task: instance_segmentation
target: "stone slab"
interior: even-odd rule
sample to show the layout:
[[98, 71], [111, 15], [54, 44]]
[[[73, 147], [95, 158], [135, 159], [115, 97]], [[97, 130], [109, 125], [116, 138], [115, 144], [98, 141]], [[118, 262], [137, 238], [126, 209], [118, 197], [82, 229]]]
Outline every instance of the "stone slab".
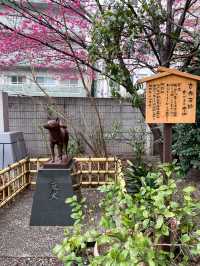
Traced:
[[71, 207], [65, 203], [66, 198], [73, 197], [73, 191], [72, 182], [69, 169], [40, 169], [38, 172], [36, 187], [36, 191], [34, 197], [30, 221], [30, 226], [66, 226], [73, 225], [73, 219], [70, 217], [71, 213]]
[[26, 157], [27, 156], [27, 152], [23, 134], [22, 132], [15, 131], [13, 132], [0, 132], [0, 169], [2, 169], [6, 167], [10, 164], [14, 163]]

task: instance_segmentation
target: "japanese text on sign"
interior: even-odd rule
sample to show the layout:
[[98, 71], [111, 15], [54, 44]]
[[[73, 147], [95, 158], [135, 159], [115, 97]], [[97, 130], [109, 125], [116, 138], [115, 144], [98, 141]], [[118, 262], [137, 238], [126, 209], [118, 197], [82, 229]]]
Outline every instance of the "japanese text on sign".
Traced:
[[196, 103], [196, 82], [192, 80], [180, 78], [174, 79], [167, 77], [168, 78], [151, 81], [147, 83], [146, 96], [146, 122], [149, 123], [195, 123]]

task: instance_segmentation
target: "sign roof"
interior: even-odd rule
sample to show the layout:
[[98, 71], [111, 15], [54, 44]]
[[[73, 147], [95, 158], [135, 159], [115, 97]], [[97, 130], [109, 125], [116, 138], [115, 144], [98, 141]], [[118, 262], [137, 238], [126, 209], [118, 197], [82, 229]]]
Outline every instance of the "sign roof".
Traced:
[[198, 81], [200, 81], [200, 76], [194, 75], [184, 72], [182, 72], [178, 70], [173, 68], [159, 67], [157, 71], [159, 72], [159, 73], [152, 76], [143, 78], [143, 79], [138, 80], [138, 83], [142, 83], [147, 82], [153, 80], [159, 79], [159, 78], [167, 76], [174, 75], [185, 78], [192, 79]]

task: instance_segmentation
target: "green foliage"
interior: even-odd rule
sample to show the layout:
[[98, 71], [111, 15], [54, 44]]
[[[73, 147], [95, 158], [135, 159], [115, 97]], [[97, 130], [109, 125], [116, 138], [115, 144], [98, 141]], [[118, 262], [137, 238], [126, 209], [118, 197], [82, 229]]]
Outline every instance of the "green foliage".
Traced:
[[131, 128], [128, 133], [129, 135], [129, 139], [128, 144], [131, 146], [133, 154], [134, 160], [137, 166], [140, 165], [143, 160], [143, 157], [145, 153], [145, 146], [146, 140], [145, 138], [146, 134], [147, 134], [143, 124], [142, 125], [142, 121], [141, 124], [138, 128]]
[[[111, 80], [110, 86], [111, 84], [112, 91], [115, 96], [119, 97], [118, 90], [116, 86], [116, 83], [125, 87], [130, 94], [136, 95], [136, 92], [133, 86], [130, 73], [126, 65], [123, 61], [123, 55], [132, 51], [133, 47], [133, 42], [134, 38], [139, 32], [136, 21], [135, 20], [130, 9], [128, 8], [127, 4], [122, 1], [117, 1], [112, 5], [112, 9], [105, 9], [103, 13], [99, 14], [94, 18], [93, 25], [91, 32], [91, 44], [89, 48], [89, 52], [90, 60], [95, 63], [100, 59], [103, 59], [103, 63], [105, 64], [105, 71], [106, 75], [110, 77], [110, 79], [115, 81], [115, 86]], [[126, 34], [126, 41], [122, 41], [121, 36]]]
[[[150, 186], [143, 177], [141, 187], [138, 193], [131, 196], [123, 190], [121, 183], [116, 183], [104, 186], [99, 189], [106, 195], [100, 205], [103, 211], [100, 223], [102, 229], [100, 233], [98, 230], [89, 230], [83, 233], [83, 213], [80, 205], [75, 197], [68, 201], [73, 207], [73, 216], [76, 221], [71, 234], [67, 232], [64, 240], [54, 248], [54, 254], [66, 265], [72, 265], [75, 261], [79, 266], [84, 264], [83, 258], [87, 255], [88, 264], [94, 266], [100, 265], [111, 266], [119, 266], [142, 265], [141, 263], [151, 266], [188, 265], [191, 258], [200, 255], [200, 246], [199, 242], [200, 236], [200, 229], [194, 224], [193, 220], [200, 210], [200, 205], [193, 200], [191, 194], [195, 189], [192, 187], [183, 188], [181, 202], [175, 200], [174, 196], [177, 192], [176, 184], [172, 176], [174, 176], [176, 169], [176, 165], [164, 165], [157, 171], [148, 173], [148, 179], [154, 181], [154, 187]], [[95, 240], [100, 251], [99, 257], [87, 253], [86, 243]]]
[[[133, 1], [125, 1], [120, 0], [116, 1], [106, 1], [102, 7], [101, 11], [96, 13], [92, 21], [91, 34], [91, 42], [88, 49], [90, 60], [94, 64], [100, 61], [103, 66], [103, 73], [113, 81], [122, 86], [132, 95], [133, 101], [133, 106], [141, 105], [141, 99], [137, 94], [137, 88], [134, 87], [131, 77], [135, 69], [142, 67], [146, 67], [152, 69], [159, 65], [173, 65], [178, 60], [180, 66], [188, 67], [188, 65], [192, 65], [192, 68], [198, 67], [200, 50], [198, 49], [199, 35], [198, 31], [188, 28], [189, 35], [194, 37], [190, 42], [185, 39], [186, 35], [182, 33], [183, 29], [178, 26], [176, 16], [172, 15], [177, 7], [176, 1], [172, 1], [169, 9], [165, 3], [161, 1], [149, 0], [140, 0], [138, 5]], [[186, 11], [186, 19], [189, 15], [189, 6], [180, 10], [180, 15], [183, 19]], [[111, 88], [116, 97], [120, 97], [117, 86]], [[182, 54], [182, 58], [175, 59], [178, 53]], [[149, 61], [149, 55], [154, 58]], [[171, 8], [172, 14], [170, 15]]]
[[178, 124], [174, 127], [173, 132], [173, 137], [174, 141], [173, 148], [173, 154], [180, 159], [179, 160], [179, 161], [182, 168], [185, 172], [192, 168], [196, 168], [200, 170], [200, 96], [198, 96], [197, 101], [197, 108], [196, 123], [194, 124]]
[[122, 127], [121, 122], [120, 122], [116, 120], [115, 119], [111, 125], [110, 130], [104, 134], [105, 140], [108, 142], [106, 143], [112, 142], [112, 141], [117, 139], [117, 137], [119, 137]]
[[72, 211], [72, 215], [71, 215], [74, 220], [73, 232], [72, 236], [68, 229], [65, 229], [65, 234], [64, 232], [65, 237], [62, 242], [61, 244], [55, 246], [53, 250], [53, 254], [55, 254], [60, 261], [64, 262], [64, 266], [70, 266], [74, 264], [72, 263], [76, 263], [79, 265], [83, 265], [83, 262], [82, 253], [86, 247], [85, 241], [87, 238], [86, 236], [82, 234], [82, 232], [84, 216], [82, 208], [85, 200], [83, 198], [80, 203], [78, 201], [76, 196], [72, 196], [74, 197], [67, 199], [66, 203], [67, 203], [71, 205], [73, 209]]
[[131, 195], [139, 192], [141, 187], [142, 187], [142, 180], [145, 179], [148, 184], [149, 182], [149, 185], [153, 186], [153, 184], [152, 180], [147, 180], [147, 177], [148, 173], [152, 167], [149, 163], [149, 165], [145, 163], [141, 160], [142, 161], [138, 161], [136, 164], [130, 161], [127, 161], [128, 165], [125, 172], [125, 177], [126, 189], [129, 194], [131, 194]]
[[68, 154], [73, 157], [78, 155], [84, 152], [84, 150], [83, 146], [80, 141], [76, 136], [72, 136], [72, 134], [69, 139], [68, 148]]

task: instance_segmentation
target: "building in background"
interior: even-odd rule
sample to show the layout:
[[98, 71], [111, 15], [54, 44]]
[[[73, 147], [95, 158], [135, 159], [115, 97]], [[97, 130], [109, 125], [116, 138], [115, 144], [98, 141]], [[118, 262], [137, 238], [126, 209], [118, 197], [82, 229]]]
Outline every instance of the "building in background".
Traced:
[[13, 68], [2, 70], [0, 72], [0, 90], [5, 91], [10, 95], [38, 96], [42, 96], [45, 95], [45, 91], [50, 97], [86, 97], [87, 94], [80, 79], [66, 79], [62, 77], [59, 72], [51, 71], [51, 69], [46, 68], [34, 70], [34, 78], [30, 66], [26, 65], [27, 66], [17, 66]]
[[[94, 96], [100, 98], [108, 98], [112, 97], [112, 91], [109, 80], [98, 74], [95, 81], [94, 90]], [[133, 75], [132, 76], [133, 83], [135, 84], [137, 81], [138, 80], [148, 76], [151, 76], [153, 73], [150, 69], [146, 68], [139, 68], [135, 70]], [[117, 89], [119, 94], [123, 97], [128, 97], [129, 95], [124, 87], [117, 84], [116, 85], [116, 89]]]
[[[35, 66], [31, 65], [31, 60], [29, 56], [32, 53], [27, 50], [23, 51], [23, 43], [21, 40], [21, 50], [19, 51], [17, 46], [11, 45], [7, 52], [0, 55], [1, 66], [0, 67], [0, 91], [4, 91], [11, 95], [38, 96], [42, 96], [46, 93], [52, 97], [86, 97], [87, 93], [80, 79], [78, 79], [78, 75], [76, 71], [73, 67], [63, 68], [59, 66], [59, 60], [57, 54], [52, 52], [45, 47], [47, 58], [43, 57], [43, 52], [41, 52], [43, 48], [34, 50], [34, 43], [33, 46], [33, 58]], [[14, 28], [23, 23], [19, 14], [12, 13], [4, 15], [5, 7], [0, 5], [0, 21], [6, 25]], [[31, 0], [29, 4], [34, 3], [34, 6], [42, 13], [48, 10], [48, 3], [43, 0]], [[54, 58], [49, 65], [48, 56]], [[10, 64], [5, 63], [13, 59], [14, 64]], [[54, 15], [56, 15], [57, 10], [55, 5]], [[62, 64], [66, 60], [61, 59]], [[9, 33], [6, 33], [9, 39]], [[28, 42], [27, 47], [31, 44]], [[15, 58], [19, 58], [19, 60], [15, 60]], [[31, 22], [26, 25], [29, 26]], [[30, 30], [28, 27], [27, 32]], [[39, 54], [37, 59], [37, 53]], [[16, 42], [17, 44], [17, 37]]]
[[[10, 67], [1, 67], [0, 74], [0, 91], [6, 91], [10, 95], [38, 96], [43, 96], [46, 92], [49, 96], [56, 97], [87, 97], [87, 91], [85, 90], [81, 80], [77, 78], [80, 75], [73, 75], [76, 77], [68, 78], [63, 72], [68, 70], [63, 70], [56, 68], [56, 64], [51, 68], [44, 64], [44, 66], [35, 68], [33, 72], [32, 67], [29, 62], [28, 58]], [[109, 80], [99, 74], [97, 74], [96, 78], [93, 83], [91, 80], [87, 82], [89, 90], [93, 87], [93, 96], [103, 98], [108, 98], [112, 97], [112, 91]], [[14, 15], [9, 16], [9, 19], [1, 16], [0, 19], [6, 24], [11, 26], [16, 25], [20, 22], [20, 18], [14, 14]], [[152, 73], [147, 69], [141, 69], [137, 70], [133, 76], [133, 84], [139, 78], [150, 75]], [[119, 94], [123, 97], [127, 97], [128, 95], [125, 88], [116, 84]], [[34, 0], [29, 1], [32, 2], [37, 3], [37, 8], [42, 10], [46, 8], [44, 1]], [[75, 73], [75, 69], [69, 70], [73, 73]], [[5, 56], [7, 57], [14, 56], [9, 54]]]

